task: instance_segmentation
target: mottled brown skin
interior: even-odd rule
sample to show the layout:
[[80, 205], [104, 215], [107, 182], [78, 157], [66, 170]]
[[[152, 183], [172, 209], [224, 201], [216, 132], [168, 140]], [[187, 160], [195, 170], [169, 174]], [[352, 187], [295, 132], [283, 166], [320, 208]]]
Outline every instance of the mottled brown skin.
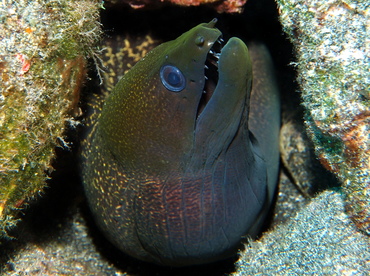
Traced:
[[[252, 76], [252, 70], [247, 47], [239, 40], [233, 37], [224, 48], [219, 61], [219, 82], [211, 98], [197, 118], [197, 110], [203, 92], [204, 80], [204, 65], [208, 51], [221, 34], [214, 26], [215, 20], [198, 26], [176, 39], [158, 46], [132, 68], [119, 82], [105, 103], [100, 117], [84, 143], [84, 162], [83, 179], [88, 200], [98, 225], [114, 244], [128, 254], [140, 259], [164, 265], [181, 266], [212, 262], [233, 255], [243, 234], [255, 235], [259, 230], [271, 202], [277, 178], [278, 158], [278, 146], [279, 105], [275, 98], [276, 90], [269, 88], [266, 95], [252, 94], [251, 98], [260, 103], [254, 111], [266, 122], [268, 128], [253, 135], [248, 129], [249, 102]], [[165, 64], [175, 65], [185, 74], [186, 82], [185, 88], [179, 92], [170, 91], [164, 87], [159, 76], [160, 67]], [[272, 80], [262, 75], [256, 86], [265, 92], [265, 83]], [[255, 51], [258, 56], [267, 54], [266, 49]], [[274, 118], [270, 120], [263, 117], [271, 111]], [[268, 140], [258, 145], [259, 136]], [[253, 124], [260, 126], [257, 118]], [[263, 66], [271, 66], [263, 61]]]

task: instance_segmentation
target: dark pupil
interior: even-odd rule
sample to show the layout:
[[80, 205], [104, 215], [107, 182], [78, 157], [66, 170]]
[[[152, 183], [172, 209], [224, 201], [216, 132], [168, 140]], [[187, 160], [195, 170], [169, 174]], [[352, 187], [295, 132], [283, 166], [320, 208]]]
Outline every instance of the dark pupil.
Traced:
[[170, 91], [174, 92], [178, 92], [182, 91], [185, 87], [186, 85], [186, 81], [185, 77], [181, 71], [180, 70], [180, 69], [175, 66], [171, 65], [165, 65], [161, 67], [160, 72], [160, 79], [164, 87]]
[[168, 75], [167, 83], [168, 82], [170, 84], [175, 86], [179, 84], [180, 80], [180, 78], [176, 72], [170, 72]]

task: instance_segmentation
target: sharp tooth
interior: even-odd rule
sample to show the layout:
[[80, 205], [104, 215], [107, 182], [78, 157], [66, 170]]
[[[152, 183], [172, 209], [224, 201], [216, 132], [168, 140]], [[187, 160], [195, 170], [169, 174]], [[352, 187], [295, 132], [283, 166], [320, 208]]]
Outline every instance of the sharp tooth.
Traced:
[[209, 69], [207, 65], [203, 65], [205, 66], [205, 69]]
[[206, 92], [207, 91], [203, 90], [203, 94], [206, 94]]
[[225, 41], [220, 37], [219, 37], [217, 41], [217, 42], [222, 43]]
[[213, 56], [218, 59], [219, 59], [221, 54], [219, 53], [218, 53]]
[[205, 76], [205, 79], [208, 80], [208, 78], [209, 77]]
[[215, 54], [213, 50], [209, 50], [209, 53], [213, 55]]

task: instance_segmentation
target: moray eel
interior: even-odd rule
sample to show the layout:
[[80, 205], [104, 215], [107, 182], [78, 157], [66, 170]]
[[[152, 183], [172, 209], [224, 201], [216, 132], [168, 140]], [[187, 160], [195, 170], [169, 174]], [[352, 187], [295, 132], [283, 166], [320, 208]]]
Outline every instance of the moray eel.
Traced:
[[[199, 25], [174, 40], [158, 45], [122, 77], [106, 100], [99, 118], [84, 142], [83, 183], [91, 210], [99, 226], [110, 241], [127, 254], [142, 260], [168, 266], [183, 266], [207, 263], [226, 258], [235, 254], [243, 235], [255, 236], [261, 227], [272, 200], [277, 180], [278, 162], [279, 100], [274, 84], [267, 49], [252, 44], [253, 66], [247, 46], [238, 38], [233, 37], [222, 47], [220, 38], [222, 34], [215, 26], [217, 19], [210, 22]], [[254, 87], [252, 92], [252, 77], [254, 73]]]

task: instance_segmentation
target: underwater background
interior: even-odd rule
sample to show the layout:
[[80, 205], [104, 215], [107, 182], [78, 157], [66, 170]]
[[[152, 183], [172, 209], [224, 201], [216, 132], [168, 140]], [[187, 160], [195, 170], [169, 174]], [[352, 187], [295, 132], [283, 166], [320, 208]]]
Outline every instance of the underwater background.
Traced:
[[[2, 233], [0, 244], [0, 272], [5, 275], [170, 275], [249, 275], [257, 273], [276, 275], [329, 274], [339, 275], [349, 273], [365, 275], [370, 268], [369, 236], [370, 231], [369, 198], [369, 119], [369, 58], [367, 28], [369, 3], [358, 1], [257, 1], [249, 0], [240, 13], [220, 13], [220, 2], [192, 7], [163, 3], [121, 3], [117, 1], [4, 1], [1, 5], [1, 35], [0, 72], [1, 76], [0, 113], [0, 229]], [[204, 266], [178, 269], [160, 267], [132, 259], [113, 247], [102, 235], [92, 220], [81, 185], [78, 154], [80, 137], [86, 117], [86, 105], [91, 94], [104, 94], [109, 92], [121, 76], [151, 48], [161, 43], [175, 38], [199, 23], [208, 22], [216, 17], [225, 40], [235, 35], [245, 41], [258, 41], [266, 44], [273, 58], [282, 101], [281, 157], [282, 165], [275, 208], [265, 227], [260, 240], [247, 244], [240, 257]]]

